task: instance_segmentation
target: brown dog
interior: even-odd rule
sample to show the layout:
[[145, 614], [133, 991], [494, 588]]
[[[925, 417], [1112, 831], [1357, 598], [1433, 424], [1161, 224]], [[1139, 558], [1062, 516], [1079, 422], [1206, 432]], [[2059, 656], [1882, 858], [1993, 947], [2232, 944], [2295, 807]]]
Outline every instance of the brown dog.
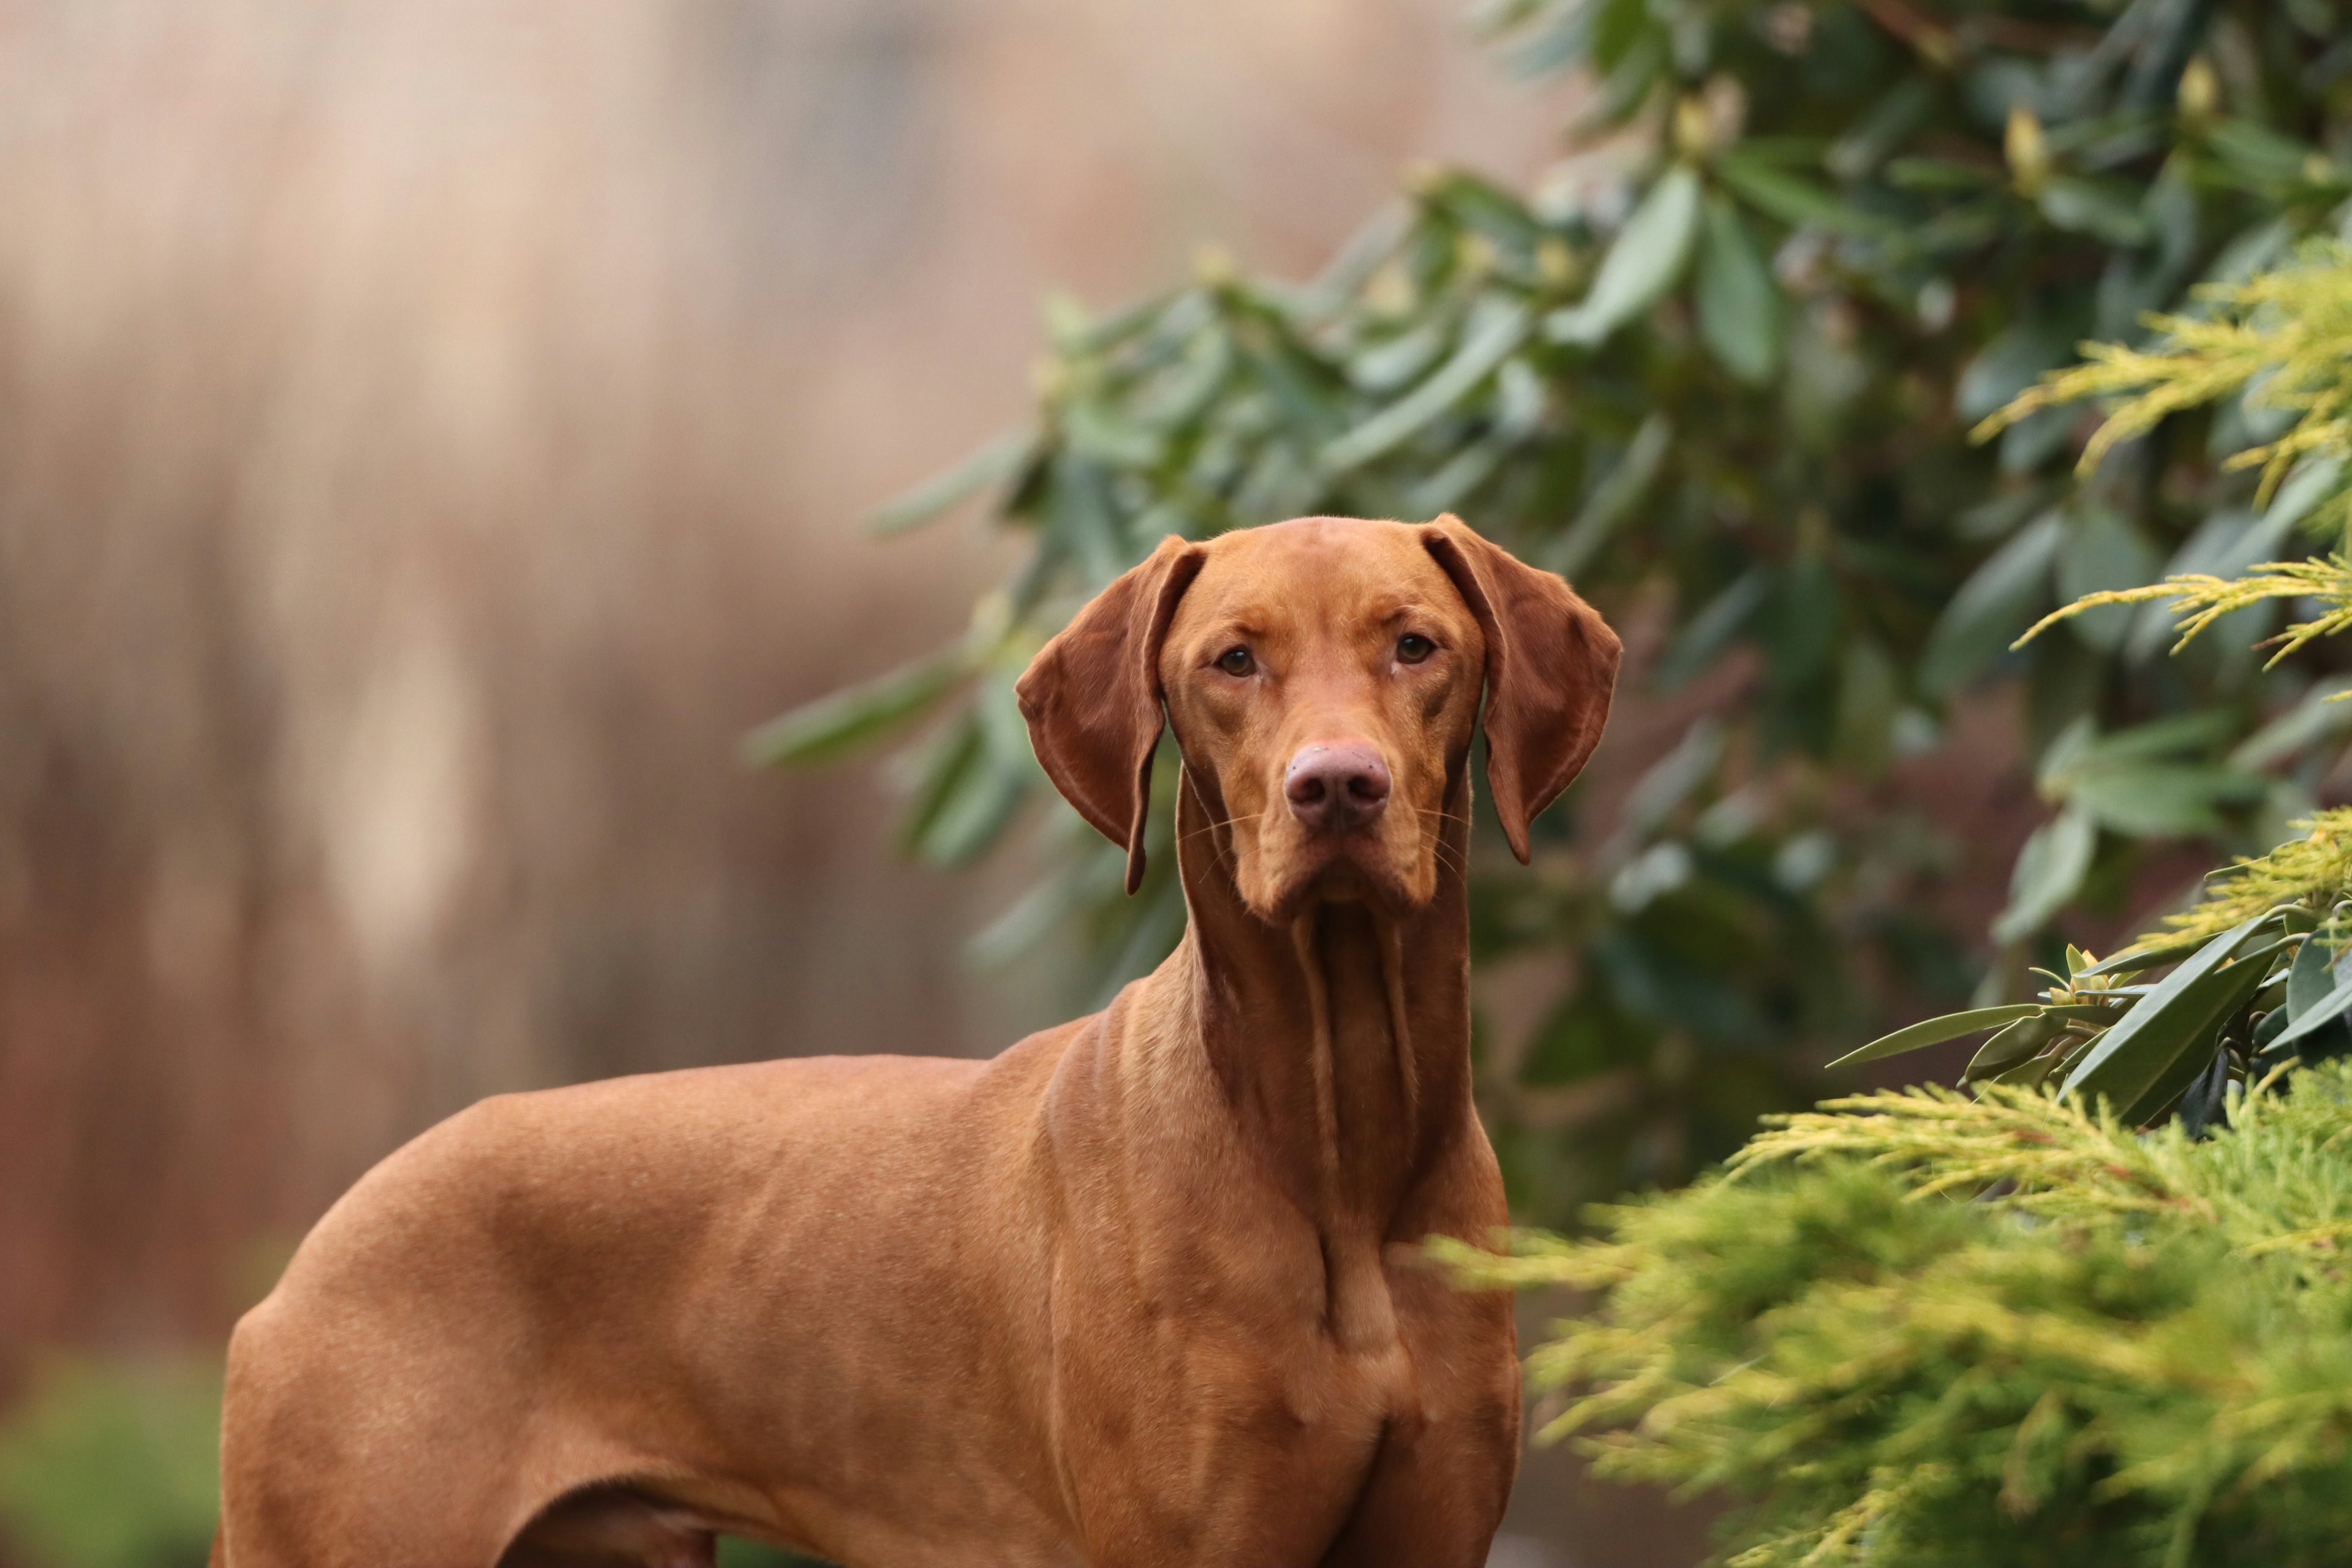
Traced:
[[1528, 819], [1572, 780], [1601, 732], [1619, 644], [1559, 578], [1527, 568], [1448, 517], [1428, 526], [1315, 518], [1158, 549], [1047, 644], [1019, 686], [1039, 760], [1087, 820], [1128, 847], [1134, 887], [1163, 707], [1181, 746], [1178, 858], [1192, 924], [1175, 954], [1098, 1015], [1033, 1036], [990, 1062], [880, 1057], [793, 1059], [488, 1100], [423, 1135], [364, 1177], [312, 1231], [275, 1292], [239, 1324], [230, 1353], [218, 1568], [489, 1568], [493, 1564], [709, 1564], [714, 1531], [763, 1538], [852, 1564], [1470, 1565], [1483, 1562], [1515, 1473], [1519, 1384], [1508, 1300], [1454, 1290], [1418, 1260], [1428, 1235], [1484, 1238], [1507, 1219], [1498, 1170], [1471, 1103], [1465, 888], [1469, 753], [1484, 687], [1494, 804], [1522, 859]]

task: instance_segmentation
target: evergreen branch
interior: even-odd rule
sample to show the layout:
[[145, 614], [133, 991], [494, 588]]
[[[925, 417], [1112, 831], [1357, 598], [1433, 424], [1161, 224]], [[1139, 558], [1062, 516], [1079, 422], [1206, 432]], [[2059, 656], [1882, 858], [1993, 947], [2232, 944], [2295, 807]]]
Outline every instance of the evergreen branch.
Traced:
[[2202, 286], [2195, 294], [2215, 309], [2211, 317], [2149, 313], [2142, 323], [2163, 337], [2152, 351], [2095, 342], [2079, 345], [2085, 362], [2051, 373], [1976, 426], [1970, 439], [1981, 442], [2035, 413], [2087, 398], [2113, 399], [2081, 455], [2077, 472], [2089, 475], [2116, 444], [2147, 435], [2170, 416], [2242, 391], [2254, 405], [2294, 413], [2298, 421], [2284, 435], [2234, 456], [2229, 466], [2264, 469], [2259, 498], [2264, 500], [2296, 458], [2313, 451], [2343, 451], [2352, 445], [2352, 382], [2341, 368], [2352, 356], [2352, 245], [2328, 239], [2306, 246], [2294, 264], [2239, 282]]
[[2305, 833], [2259, 857], [2240, 857], [2231, 867], [2210, 878], [2205, 896], [2191, 909], [2166, 917], [2162, 934], [2167, 941], [2200, 939], [2221, 934], [2245, 920], [2284, 903], [2297, 901], [2331, 903], [2352, 886], [2352, 806], [2326, 809], [2294, 824]]
[[[1981, 1103], [1939, 1089], [1853, 1097], [1779, 1122], [1722, 1174], [1687, 1190], [1595, 1212], [1598, 1239], [1519, 1238], [1532, 1272], [1612, 1280], [1529, 1359], [1536, 1384], [1575, 1396], [1547, 1437], [1579, 1430], [1600, 1475], [1732, 1494], [1745, 1568], [1883, 1568], [2078, 1561], [2084, 1542], [2147, 1542], [2100, 1561], [2322, 1564], [2352, 1528], [2352, 1288], [2340, 1250], [2352, 1234], [2352, 1067], [2339, 1061], [2296, 1074], [2293, 1093], [2260, 1085], [2235, 1098], [2231, 1126], [2200, 1142], [2173, 1125], [2145, 1135], [2036, 1095], [1995, 1087]], [[1970, 1202], [1921, 1201], [1992, 1177]]]
[[1939, 1084], [1833, 1100], [1815, 1112], [1764, 1118], [1767, 1129], [1733, 1155], [1727, 1167], [1732, 1178], [1773, 1163], [1844, 1157], [1907, 1172], [1913, 1200], [2013, 1183], [2015, 1191], [2002, 1201], [2025, 1211], [2077, 1215], [2189, 1209], [2213, 1215], [2153, 1154], [2162, 1145], [2137, 1138], [2106, 1110], [2094, 1113], [2036, 1091], [1987, 1082], [1977, 1098]]
[[2336, 606], [2326, 614], [2291, 626], [2273, 641], [2278, 647], [2268, 664], [2273, 666], [2316, 637], [2337, 635], [2352, 626], [2352, 558], [2339, 552], [2326, 558], [2259, 563], [2242, 577], [2226, 579], [2204, 574], [2178, 574], [2161, 583], [2086, 595], [2046, 615], [2010, 646], [2021, 648], [2050, 626], [2101, 605], [2131, 605], [2170, 599], [2168, 609], [2183, 619], [2173, 651], [2177, 653], [2216, 621], [2235, 611], [2272, 599], [2314, 599]]

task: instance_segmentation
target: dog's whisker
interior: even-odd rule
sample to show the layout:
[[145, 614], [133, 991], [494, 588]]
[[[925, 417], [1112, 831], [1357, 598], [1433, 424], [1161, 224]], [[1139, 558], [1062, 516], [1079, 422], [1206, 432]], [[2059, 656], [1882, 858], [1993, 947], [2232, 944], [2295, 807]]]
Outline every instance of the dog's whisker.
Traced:
[[1178, 835], [1175, 842], [1181, 844], [1200, 837], [1213, 833], [1221, 827], [1229, 827], [1238, 823], [1254, 822], [1261, 820], [1271, 814], [1270, 810], [1235, 818], [1230, 818], [1210, 823], [1201, 827]]

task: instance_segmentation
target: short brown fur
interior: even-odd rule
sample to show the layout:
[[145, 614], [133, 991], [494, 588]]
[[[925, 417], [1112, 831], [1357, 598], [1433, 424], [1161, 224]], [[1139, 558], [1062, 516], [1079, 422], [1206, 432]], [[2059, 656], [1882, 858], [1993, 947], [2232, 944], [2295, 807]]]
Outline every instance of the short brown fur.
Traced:
[[[1515, 1472], [1519, 1383], [1507, 1300], [1449, 1289], [1416, 1255], [1429, 1234], [1483, 1238], [1506, 1219], [1499, 1173], [1470, 1100], [1465, 864], [1471, 738], [1484, 695], [1493, 794], [1513, 847], [1588, 756], [1607, 712], [1617, 641], [1559, 578], [1530, 571], [1449, 518], [1423, 526], [1317, 518], [1158, 549], [1042, 651], [1019, 688], [1041, 762], [1076, 806], [1140, 863], [1152, 750], [1166, 713], [1182, 749], [1177, 855], [1191, 921], [1178, 951], [1100, 1014], [1031, 1037], [988, 1063], [900, 1057], [808, 1058], [662, 1075], [487, 1100], [425, 1133], [368, 1173], [322, 1220], [232, 1342], [224, 1440], [224, 1522], [215, 1568], [467, 1568], [709, 1563], [713, 1531], [740, 1532], [861, 1566], [1482, 1563]], [[1294, 803], [1298, 759], [1335, 745], [1380, 759], [1385, 807], [1343, 832], [1318, 826]]]

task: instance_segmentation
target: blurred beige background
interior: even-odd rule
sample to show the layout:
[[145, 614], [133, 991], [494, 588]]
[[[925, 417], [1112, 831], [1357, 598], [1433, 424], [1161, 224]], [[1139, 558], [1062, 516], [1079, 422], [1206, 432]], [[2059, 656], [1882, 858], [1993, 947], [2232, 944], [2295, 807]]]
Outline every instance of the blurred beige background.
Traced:
[[987, 1053], [1045, 1017], [1052, 988], [972, 974], [960, 948], [1003, 888], [909, 870], [892, 858], [883, 769], [782, 778], [744, 773], [734, 745], [759, 719], [951, 637], [1004, 550], [967, 521], [887, 543], [860, 537], [859, 514], [1022, 416], [1042, 293], [1058, 285], [1101, 307], [1181, 278], [1201, 242], [1303, 274], [1384, 199], [1408, 161], [1456, 158], [1520, 180], [1554, 151], [1564, 104], [1508, 84], [1465, 37], [1454, 0], [708, 0], [662, 5], [550, 0], [20, 0], [0, 12], [0, 1404], [44, 1346], [128, 1351], [213, 1341], [303, 1227], [364, 1166], [427, 1122], [484, 1093], [637, 1070], [795, 1052], [895, 1049]]

